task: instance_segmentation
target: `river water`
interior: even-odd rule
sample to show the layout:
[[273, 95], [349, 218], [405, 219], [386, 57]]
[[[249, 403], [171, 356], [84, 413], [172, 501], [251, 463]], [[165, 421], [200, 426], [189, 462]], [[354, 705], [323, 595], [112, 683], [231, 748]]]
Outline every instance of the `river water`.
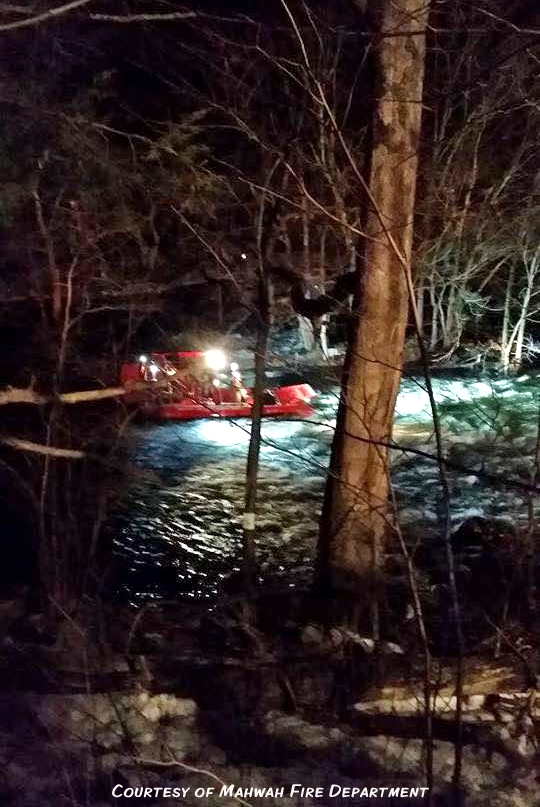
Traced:
[[[120, 595], [133, 602], [159, 598], [207, 598], [215, 596], [222, 578], [238, 567], [241, 545], [241, 520], [249, 421], [202, 420], [193, 422], [137, 425], [130, 431], [131, 481], [111, 524], [120, 573]], [[526, 492], [518, 488], [485, 480], [484, 473], [527, 481], [535, 448], [538, 413], [538, 378], [530, 373], [511, 378], [450, 374], [437, 376], [433, 382], [445, 438], [445, 450], [450, 460], [463, 466], [463, 471], [450, 473], [452, 522], [456, 525], [473, 515], [503, 518], [515, 523], [527, 517]], [[320, 510], [337, 406], [338, 387], [322, 380], [314, 370], [314, 377], [304, 376], [319, 392], [314, 416], [307, 421], [265, 420], [259, 482], [258, 549], [262, 576], [290, 586], [306, 584], [312, 572]], [[400, 521], [407, 539], [437, 540], [440, 493], [437, 463], [417, 455], [393, 450], [392, 477], [400, 508]], [[428, 396], [420, 378], [405, 377], [399, 394], [394, 439], [401, 447], [434, 453]]]

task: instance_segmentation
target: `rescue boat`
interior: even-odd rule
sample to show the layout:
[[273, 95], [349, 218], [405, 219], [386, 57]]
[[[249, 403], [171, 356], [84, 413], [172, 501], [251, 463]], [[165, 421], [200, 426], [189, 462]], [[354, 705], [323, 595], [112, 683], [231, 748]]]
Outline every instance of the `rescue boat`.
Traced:
[[[156, 353], [140, 356], [137, 361], [124, 364], [121, 369], [120, 381], [127, 391], [127, 400], [137, 405], [144, 416], [159, 420], [189, 420], [203, 418], [240, 418], [252, 416], [254, 400], [253, 391], [244, 386], [239, 367], [235, 362], [229, 363], [225, 354], [217, 350]], [[263, 416], [307, 417], [314, 413], [309, 401], [317, 394], [308, 383], [265, 390], [263, 401]]]

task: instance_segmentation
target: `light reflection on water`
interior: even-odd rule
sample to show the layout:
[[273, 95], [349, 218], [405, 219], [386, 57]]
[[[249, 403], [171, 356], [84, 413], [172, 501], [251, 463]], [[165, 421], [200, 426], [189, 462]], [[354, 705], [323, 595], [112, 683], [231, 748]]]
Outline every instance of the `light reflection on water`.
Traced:
[[[245, 463], [249, 436], [249, 421], [203, 420], [183, 423], [151, 424], [133, 427], [131, 438], [137, 474], [113, 523], [116, 551], [121, 557], [121, 591], [132, 600], [174, 596], [210, 597], [216, 594], [220, 580], [238, 565], [241, 550]], [[307, 582], [311, 574], [324, 481], [335, 419], [338, 389], [334, 387], [318, 396], [316, 415], [309, 421], [266, 420], [263, 425], [259, 494], [259, 556], [265, 573], [287, 579], [291, 585]], [[486, 427], [486, 413], [500, 412], [501, 399], [512, 423], [518, 415], [535, 424], [536, 379], [524, 375], [518, 379], [435, 379], [434, 386], [446, 431], [453, 433], [452, 443], [474, 443], [464, 448], [463, 464], [478, 465], [479, 460], [496, 471], [519, 468], [519, 450], [512, 457], [503, 434], [495, 444], [491, 420]], [[393, 477], [399, 497], [405, 530], [419, 534], [436, 528], [438, 487], [436, 465], [412, 455], [395, 455]], [[469, 473], [452, 476], [453, 518], [455, 522], [474, 513], [515, 518], [523, 512], [523, 497], [514, 491], [494, 491]], [[406, 440], [411, 426], [422, 428], [429, 437], [429, 404], [425, 391], [414, 380], [405, 380], [398, 400], [395, 439]]]

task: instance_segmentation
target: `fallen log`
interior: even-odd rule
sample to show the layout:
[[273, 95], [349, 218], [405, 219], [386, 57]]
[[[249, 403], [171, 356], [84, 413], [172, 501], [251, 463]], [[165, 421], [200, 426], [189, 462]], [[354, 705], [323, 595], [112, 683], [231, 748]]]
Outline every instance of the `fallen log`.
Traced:
[[32, 388], [18, 388], [10, 387], [0, 391], [0, 406], [14, 404], [27, 404], [42, 406], [52, 403], [71, 405], [92, 402], [121, 397], [139, 392], [152, 391], [162, 387], [166, 387], [170, 382], [169, 378], [161, 381], [133, 383], [128, 386], [119, 386], [59, 393], [56, 395], [39, 393]]
[[[496, 694], [502, 692], [521, 692], [529, 689], [532, 685], [529, 672], [522, 665], [518, 666], [514, 658], [508, 658], [492, 661], [476, 657], [463, 660], [463, 694], [468, 696]], [[386, 681], [380, 686], [370, 686], [363, 695], [362, 702], [384, 701], [390, 703], [420, 698], [424, 687], [424, 683], [421, 671], [414, 671], [406, 677], [402, 676]], [[433, 662], [431, 685], [431, 690], [440, 700], [447, 700], [455, 695], [455, 663], [451, 658]]]

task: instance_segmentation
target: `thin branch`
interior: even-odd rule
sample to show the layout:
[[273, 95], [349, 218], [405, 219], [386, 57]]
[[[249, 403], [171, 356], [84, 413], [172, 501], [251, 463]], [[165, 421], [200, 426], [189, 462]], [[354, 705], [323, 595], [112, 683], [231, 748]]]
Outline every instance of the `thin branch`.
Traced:
[[[215, 781], [223, 787], [228, 788], [228, 783], [223, 780], [211, 771], [193, 766], [187, 764], [173, 757], [171, 760], [165, 761], [141, 757], [134, 757], [133, 761], [142, 765], [161, 767], [179, 767], [188, 772], [204, 775]], [[253, 805], [239, 797], [234, 796], [235, 801], [247, 807], [253, 807]]]
[[0, 13], [5, 14], [16, 14], [31, 15], [35, 13], [35, 8], [16, 5], [9, 3], [0, 3]]
[[67, 13], [90, 3], [93, 0], [72, 0], [72, 2], [59, 6], [29, 18], [8, 23], [0, 24], [0, 31], [7, 31], [36, 25]]
[[144, 13], [129, 15], [113, 15], [97, 13], [90, 13], [89, 18], [94, 21], [121, 23], [152, 22], [176, 21], [194, 18], [198, 16], [196, 12], [192, 11], [174, 12], [158, 14]]

